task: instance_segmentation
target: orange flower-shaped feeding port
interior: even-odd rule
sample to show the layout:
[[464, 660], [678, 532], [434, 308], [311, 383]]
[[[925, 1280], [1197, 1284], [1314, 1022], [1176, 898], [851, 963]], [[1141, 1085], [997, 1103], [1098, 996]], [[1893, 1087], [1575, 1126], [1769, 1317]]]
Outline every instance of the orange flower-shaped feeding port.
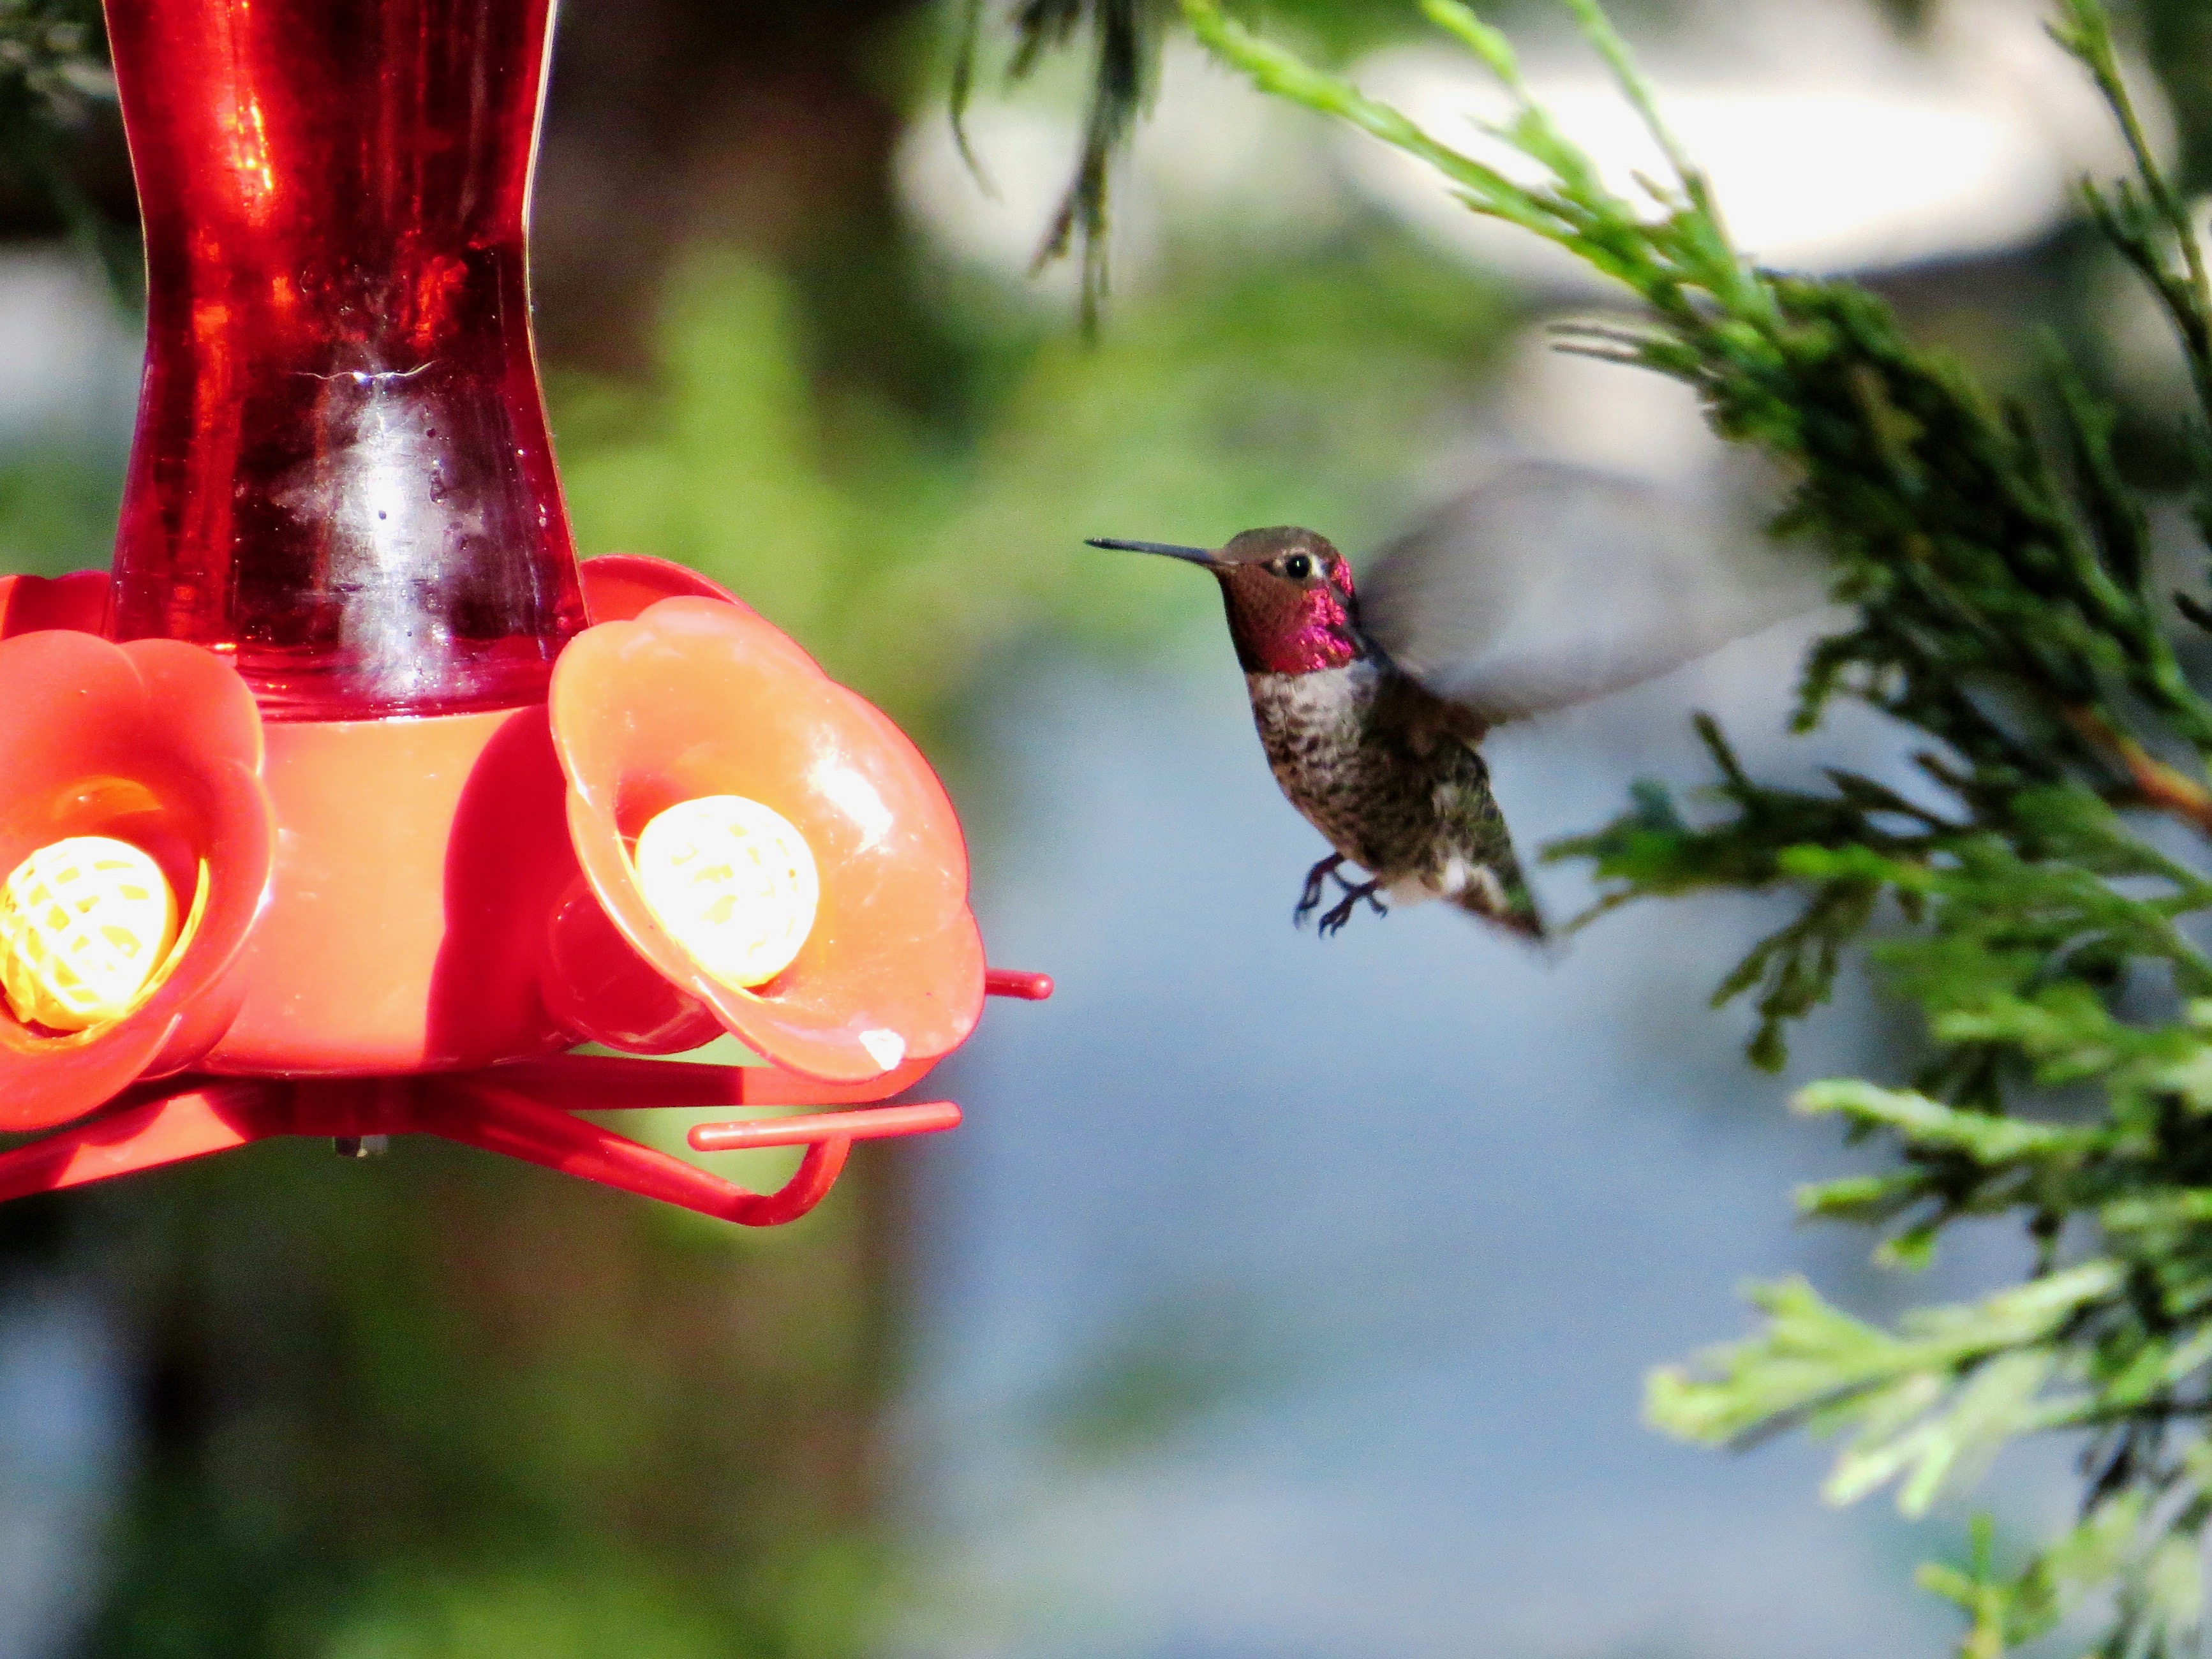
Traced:
[[826, 1080], [860, 1081], [951, 1052], [974, 1028], [985, 988], [981, 945], [969, 908], [967, 854], [957, 817], [933, 772], [903, 734], [867, 702], [828, 678], [799, 646], [741, 605], [687, 596], [653, 603], [632, 619], [602, 621], [572, 641], [557, 661], [550, 695], [553, 737], [568, 784], [568, 820], [577, 857], [595, 896], [630, 945], [750, 1046], [785, 1067]]
[[213, 1045], [236, 1012], [237, 991], [222, 984], [252, 925], [270, 878], [274, 847], [273, 813], [260, 777], [264, 743], [259, 716], [244, 681], [216, 656], [195, 646], [159, 640], [117, 644], [43, 620], [0, 641], [0, 1130], [50, 1127], [96, 1108], [137, 1080], [183, 1069]]

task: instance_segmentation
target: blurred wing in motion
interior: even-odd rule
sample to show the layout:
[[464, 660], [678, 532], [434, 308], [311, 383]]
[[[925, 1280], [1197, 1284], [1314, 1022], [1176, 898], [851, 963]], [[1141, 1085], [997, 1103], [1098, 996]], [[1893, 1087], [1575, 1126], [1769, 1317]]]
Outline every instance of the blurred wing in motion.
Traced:
[[1494, 724], [1590, 700], [1662, 673], [1738, 637], [1821, 605], [1826, 598], [1820, 562], [1802, 551], [1777, 546], [1722, 507], [1689, 493], [1552, 461], [1513, 462], [1382, 550], [1356, 578], [1362, 629], [1425, 688]]

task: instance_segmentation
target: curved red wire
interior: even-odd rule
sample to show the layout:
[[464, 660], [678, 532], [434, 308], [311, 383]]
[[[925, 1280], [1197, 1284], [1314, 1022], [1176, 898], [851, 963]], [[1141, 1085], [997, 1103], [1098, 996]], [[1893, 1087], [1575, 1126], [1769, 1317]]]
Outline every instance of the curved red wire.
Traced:
[[854, 1141], [948, 1129], [961, 1120], [951, 1103], [870, 1107], [704, 1127], [692, 1132], [692, 1145], [706, 1151], [803, 1144], [807, 1148], [795, 1173], [774, 1192], [761, 1194], [573, 1114], [577, 1109], [680, 1105], [826, 1104], [897, 1091], [927, 1066], [904, 1067], [868, 1085], [830, 1085], [765, 1066], [730, 1067], [580, 1056], [471, 1073], [345, 1079], [184, 1079], [131, 1092], [113, 1109], [0, 1155], [0, 1200], [80, 1186], [195, 1158], [280, 1134], [349, 1139], [427, 1133], [747, 1226], [778, 1225], [807, 1214], [833, 1188]]

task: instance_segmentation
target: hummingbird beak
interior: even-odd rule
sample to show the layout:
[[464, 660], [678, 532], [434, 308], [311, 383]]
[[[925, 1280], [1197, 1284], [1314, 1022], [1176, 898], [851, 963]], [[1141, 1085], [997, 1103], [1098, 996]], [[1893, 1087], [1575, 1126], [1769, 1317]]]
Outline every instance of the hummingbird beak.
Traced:
[[1086, 544], [1108, 550], [1125, 550], [1169, 556], [1209, 568], [1217, 568], [1220, 562], [1218, 554], [1212, 550], [1181, 545], [1108, 538], [1087, 538]]

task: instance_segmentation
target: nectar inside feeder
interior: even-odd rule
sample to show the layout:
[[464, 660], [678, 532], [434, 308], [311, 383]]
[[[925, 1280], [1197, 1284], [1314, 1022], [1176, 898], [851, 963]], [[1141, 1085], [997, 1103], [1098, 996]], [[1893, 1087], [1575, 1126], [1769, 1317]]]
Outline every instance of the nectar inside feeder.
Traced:
[[0, 885], [0, 989], [18, 1020], [61, 1031], [76, 1032], [122, 1017], [155, 982], [177, 939], [179, 920], [177, 901], [157, 863], [129, 842], [104, 836], [72, 836], [43, 846], [17, 866]]
[[740, 796], [723, 795], [687, 799], [657, 814], [641, 831], [633, 856], [640, 891], [656, 921], [714, 980], [733, 989], [752, 989], [775, 977], [796, 958], [813, 927], [819, 902], [819, 874], [811, 852], [799, 830], [770, 806]]
[[[788, 1221], [819, 1201], [855, 1142], [951, 1127], [951, 1103], [884, 1105], [968, 1036], [987, 994], [1048, 995], [1045, 975], [987, 970], [968, 906], [965, 844], [936, 776], [897, 730], [733, 597], [687, 569], [632, 555], [577, 563], [558, 489], [530, 337], [525, 216], [549, 51], [549, 0], [107, 0], [108, 31], [146, 230], [149, 318], [145, 376], [112, 576], [0, 580], [0, 1130], [54, 1130], [0, 1155], [0, 1198], [77, 1185], [276, 1135], [438, 1134], [752, 1225]], [[804, 1146], [787, 1186], [759, 1195], [574, 1116], [579, 1109], [709, 1105], [810, 1107], [803, 1115], [702, 1127], [694, 1146]], [[727, 1029], [769, 1063], [738, 1068], [568, 1053], [591, 1041], [645, 1057], [696, 1046]]]

